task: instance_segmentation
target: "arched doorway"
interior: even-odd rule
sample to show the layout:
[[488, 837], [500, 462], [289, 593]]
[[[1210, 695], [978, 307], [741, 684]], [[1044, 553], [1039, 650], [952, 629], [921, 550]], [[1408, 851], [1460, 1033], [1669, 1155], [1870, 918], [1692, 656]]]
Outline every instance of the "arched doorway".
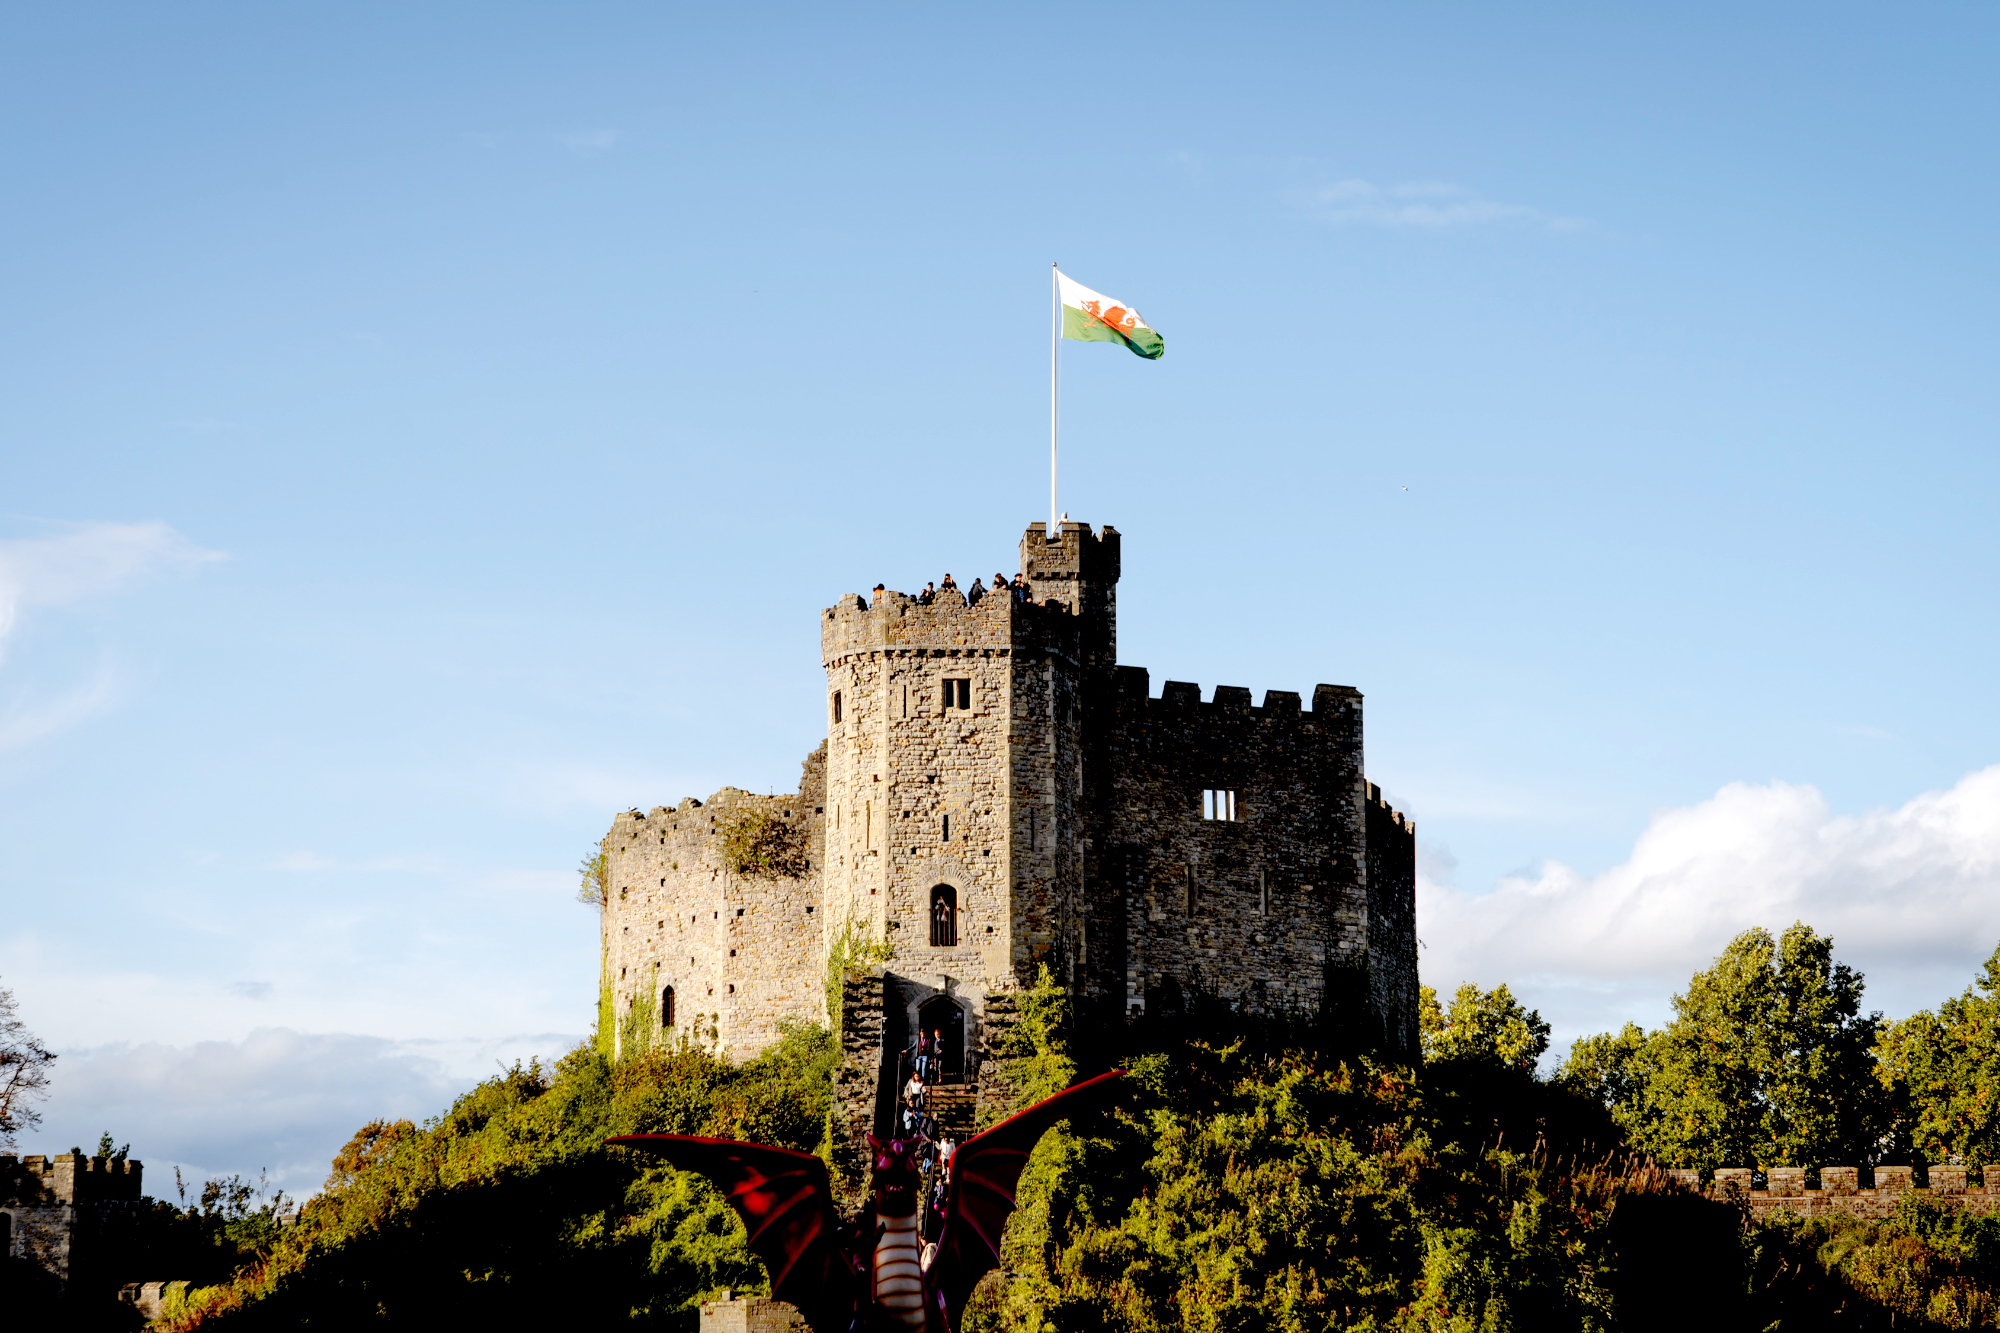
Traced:
[[936, 1032], [940, 1042], [940, 1076], [936, 1081], [944, 1083], [961, 1083], [964, 1075], [965, 1031], [965, 1011], [948, 996], [937, 995], [918, 1008], [919, 1031], [927, 1038]]

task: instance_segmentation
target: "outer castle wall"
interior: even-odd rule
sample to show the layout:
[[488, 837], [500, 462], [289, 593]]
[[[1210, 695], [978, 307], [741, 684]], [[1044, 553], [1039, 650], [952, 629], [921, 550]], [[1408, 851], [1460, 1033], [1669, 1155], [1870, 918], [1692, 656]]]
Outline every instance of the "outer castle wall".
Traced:
[[[1199, 990], [1254, 1009], [1335, 1009], [1362, 1044], [1415, 1054], [1414, 828], [1366, 782], [1360, 692], [1321, 684], [1306, 705], [1299, 694], [1219, 686], [1207, 702], [1196, 685], [1170, 681], [1152, 698], [1145, 669], [1115, 665], [1120, 534], [1066, 521], [1054, 538], [1037, 522], [1022, 537], [1020, 559], [1028, 594], [842, 595], [820, 618], [827, 733], [794, 795], [759, 796], [726, 787], [709, 799], [618, 815], [605, 839], [604, 977], [620, 1050], [636, 1036], [694, 1039], [745, 1059], [772, 1042], [785, 1018], [826, 1022], [828, 956], [847, 943], [887, 940], [895, 955], [875, 981], [881, 1077], [920, 1024], [963, 1026], [962, 1077], [974, 1083], [1017, 992], [1046, 964], [1100, 1015], [1141, 1016]], [[784, 822], [807, 855], [799, 874], [737, 874], [724, 851], [729, 828], [747, 814]], [[1204, 819], [1204, 790], [1235, 792], [1236, 819]], [[950, 908], [940, 937], [931, 932], [940, 902]], [[673, 1024], [663, 1021], [666, 988], [674, 988]]]
[[102, 1242], [105, 1229], [137, 1206], [142, 1190], [143, 1167], [141, 1162], [69, 1153], [49, 1157], [0, 1155], [0, 1247], [7, 1257], [29, 1260], [64, 1282], [105, 1280], [104, 1265], [116, 1258]]

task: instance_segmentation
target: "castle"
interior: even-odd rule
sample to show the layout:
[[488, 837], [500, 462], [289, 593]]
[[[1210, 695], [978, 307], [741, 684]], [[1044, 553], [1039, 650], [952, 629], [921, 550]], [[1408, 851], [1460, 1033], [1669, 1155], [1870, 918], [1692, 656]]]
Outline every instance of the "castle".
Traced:
[[[856, 940], [886, 943], [894, 953], [860, 1002], [887, 1053], [919, 1030], [945, 1033], [947, 1080], [973, 1084], [1015, 996], [1046, 963], [1093, 1022], [1174, 1013], [1195, 990], [1256, 1010], [1317, 1010], [1353, 1027], [1356, 1043], [1413, 1058], [1417, 1015], [1413, 825], [1385, 804], [1363, 773], [1362, 695], [1347, 686], [1317, 685], [1306, 708], [1299, 693], [1218, 686], [1205, 702], [1197, 685], [1168, 680], [1154, 697], [1146, 669], [1115, 663], [1120, 534], [1065, 520], [1057, 533], [1032, 523], [1019, 545], [1027, 593], [842, 596], [820, 618], [827, 730], [794, 795], [758, 796], [727, 787], [708, 800], [618, 814], [602, 844], [603, 1024], [617, 1048], [685, 1034], [745, 1059], [775, 1040], [782, 1020], [826, 1021], [842, 994], [827, 976]], [[775, 853], [744, 857], [748, 842]]]

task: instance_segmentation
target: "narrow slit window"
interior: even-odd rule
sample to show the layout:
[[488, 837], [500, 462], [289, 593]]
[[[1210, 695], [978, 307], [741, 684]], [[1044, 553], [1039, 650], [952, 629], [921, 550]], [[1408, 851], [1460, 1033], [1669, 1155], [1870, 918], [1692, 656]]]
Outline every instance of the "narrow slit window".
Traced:
[[948, 678], [943, 680], [943, 708], [948, 709], [967, 710], [971, 709], [970, 688], [970, 679], [956, 679]]
[[1204, 789], [1202, 800], [1203, 820], [1233, 822], [1239, 820], [1236, 790], [1231, 789]]
[[1268, 915], [1270, 900], [1267, 873], [1261, 869], [1258, 873], [1259, 903], [1258, 910], [1260, 915]]
[[956, 947], [958, 937], [956, 891], [951, 885], [939, 884], [931, 892], [930, 942], [933, 947]]
[[951, 816], [947, 813], [942, 816], [942, 841], [949, 842], [951, 837]]
[[836, 690], [831, 697], [831, 715], [834, 723], [840, 723], [842, 719], [842, 693]]
[[675, 1026], [675, 991], [671, 985], [663, 989], [661, 1000], [662, 1025], [668, 1027]]

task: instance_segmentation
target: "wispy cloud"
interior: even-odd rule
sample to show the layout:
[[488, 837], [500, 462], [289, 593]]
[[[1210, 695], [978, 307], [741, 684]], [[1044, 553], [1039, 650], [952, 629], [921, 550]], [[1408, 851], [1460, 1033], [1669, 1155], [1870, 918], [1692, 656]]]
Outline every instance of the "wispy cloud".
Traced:
[[52, 536], [0, 540], [0, 653], [26, 610], [66, 605], [113, 592], [151, 575], [225, 559], [224, 554], [199, 547], [160, 521], [129, 523], [84, 523]]
[[1416, 181], [1382, 186], [1362, 179], [1348, 179], [1292, 190], [1289, 197], [1294, 206], [1316, 219], [1335, 225], [1366, 225], [1433, 230], [1499, 224], [1523, 225], [1549, 230], [1577, 230], [1590, 225], [1585, 219], [1557, 215], [1533, 206], [1492, 200], [1466, 187], [1446, 182]]
[[91, 679], [45, 699], [23, 694], [0, 706], [0, 754], [21, 748], [78, 725], [115, 707], [124, 696], [122, 681], [108, 663], [102, 663]]
[[1475, 896], [1419, 875], [1418, 910], [1425, 980], [1445, 988], [1470, 978], [1489, 985], [1501, 980], [1573, 995], [1648, 995], [1657, 1009], [1736, 934], [1755, 925], [1779, 931], [1798, 919], [1835, 938], [1838, 954], [1869, 973], [1871, 990], [1890, 1011], [1931, 1003], [1961, 988], [2000, 937], [2000, 764], [1968, 775], [1949, 789], [1925, 793], [1896, 808], [1836, 817], [1819, 791], [1808, 785], [1733, 783], [1699, 804], [1656, 812], [1623, 864], [1591, 876], [1552, 860], [1531, 874], [1503, 879], [1493, 892]]
[[608, 128], [557, 134], [555, 139], [577, 156], [599, 156], [611, 151], [617, 140], [617, 132]]

